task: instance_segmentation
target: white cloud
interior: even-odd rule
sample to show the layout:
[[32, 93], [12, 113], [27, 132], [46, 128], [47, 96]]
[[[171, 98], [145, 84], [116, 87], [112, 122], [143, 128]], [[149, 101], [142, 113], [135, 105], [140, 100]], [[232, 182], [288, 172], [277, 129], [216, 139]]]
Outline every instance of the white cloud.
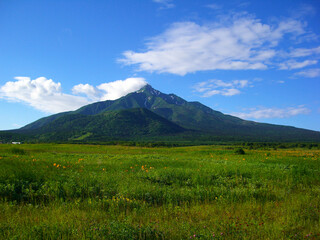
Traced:
[[73, 87], [73, 94], [84, 94], [87, 96], [85, 97], [62, 93], [61, 83], [56, 83], [51, 79], [47, 79], [44, 77], [40, 77], [32, 80], [28, 77], [15, 77], [15, 81], [9, 81], [0, 87], [0, 98], [15, 102], [22, 102], [41, 111], [48, 113], [56, 113], [66, 111], [74, 110], [80, 107], [96, 101], [111, 100], [121, 97], [131, 92], [138, 90], [146, 84], [146, 81], [142, 78], [129, 78], [125, 80], [120, 80], [113, 82], [101, 84], [96, 88], [88, 84], [80, 84]]
[[301, 48], [293, 49], [289, 54], [290, 57], [304, 57], [316, 54], [320, 54], [320, 45], [319, 47], [313, 48]]
[[303, 68], [307, 66], [316, 64], [319, 62], [316, 60], [306, 60], [302, 62], [298, 62], [294, 60], [290, 60], [279, 64], [281, 70], [287, 70]]
[[230, 82], [225, 82], [221, 80], [213, 79], [214, 80], [210, 80], [196, 84], [194, 87], [195, 92], [198, 92], [202, 94], [201, 96], [204, 97], [210, 97], [214, 95], [233, 96], [241, 93], [239, 89], [239, 88], [243, 88], [248, 86], [250, 81], [246, 80], [234, 80]]
[[310, 69], [298, 72], [293, 75], [299, 76], [311, 78], [319, 77], [320, 75], [320, 68], [313, 68], [315, 69]]
[[14, 77], [18, 81], [12, 82], [10, 81], [8, 82], [0, 88], [0, 97], [11, 101], [19, 102], [23, 102], [39, 110], [49, 113], [55, 113], [63, 111], [73, 110], [79, 107], [89, 103], [87, 99], [82, 97], [65, 94], [61, 92], [61, 84], [53, 82], [51, 79], [47, 79], [44, 77], [40, 77], [36, 79], [32, 80], [28, 77]]
[[100, 92], [94, 87], [88, 84], [79, 84], [75, 86], [72, 89], [73, 94], [83, 94], [87, 95], [88, 98], [96, 101], [100, 100]]
[[267, 69], [270, 61], [276, 55], [278, 43], [283, 39], [285, 34], [291, 34], [295, 36], [301, 35], [305, 33], [303, 23], [293, 19], [288, 19], [273, 25], [263, 24], [260, 20], [247, 16], [230, 18], [215, 24], [200, 25], [193, 22], [180, 22], [172, 24], [171, 27], [161, 34], [148, 40], [146, 51], [141, 52], [127, 51], [123, 53], [125, 58], [118, 60], [127, 65], [137, 65], [139, 71], [144, 71], [164, 73], [163, 72], [181, 75], [198, 71], [221, 69], [228, 70], [255, 69]]
[[244, 113], [232, 113], [230, 114], [244, 119], [257, 119], [278, 118], [286, 118], [298, 115], [311, 113], [309, 109], [304, 107], [305, 106], [299, 106], [295, 107], [291, 107], [282, 109], [280, 108], [256, 108], [250, 109], [250, 112]]
[[113, 82], [105, 83], [101, 84], [96, 87], [92, 86], [88, 84], [80, 84], [73, 87], [72, 92], [75, 94], [84, 94], [90, 99], [97, 101], [114, 100], [126, 95], [131, 92], [136, 91], [140, 89], [147, 84], [147, 83], [144, 78], [128, 78], [125, 80], [118, 80]]
[[131, 92], [136, 91], [140, 89], [147, 84], [147, 83], [144, 78], [129, 78], [125, 80], [118, 80], [113, 82], [105, 83], [102, 84], [97, 87], [97, 89], [101, 90], [103, 93], [101, 97], [100, 98], [102, 101], [107, 100], [114, 100], [121, 97], [126, 95]]
[[153, 2], [161, 4], [163, 6], [159, 9], [163, 9], [172, 8], [176, 6], [172, 3], [172, 0], [153, 0]]

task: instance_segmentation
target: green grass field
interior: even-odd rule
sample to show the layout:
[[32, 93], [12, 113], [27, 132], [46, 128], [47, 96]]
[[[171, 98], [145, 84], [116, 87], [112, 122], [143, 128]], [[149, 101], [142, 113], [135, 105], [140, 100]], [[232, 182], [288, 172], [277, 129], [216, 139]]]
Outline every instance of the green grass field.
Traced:
[[320, 149], [263, 149], [253, 150], [245, 149], [244, 155], [235, 152], [235, 146], [207, 146], [168, 148], [146, 148], [118, 146], [37, 144], [15, 146], [2, 144], [0, 148], [0, 239], [185, 239], [320, 239]]

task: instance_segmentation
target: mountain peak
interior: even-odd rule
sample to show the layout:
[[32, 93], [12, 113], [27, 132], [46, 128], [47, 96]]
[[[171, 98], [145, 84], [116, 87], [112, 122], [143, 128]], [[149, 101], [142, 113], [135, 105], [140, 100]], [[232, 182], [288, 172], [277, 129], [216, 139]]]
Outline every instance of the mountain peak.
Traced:
[[138, 93], [142, 93], [140, 92], [148, 93], [155, 96], [159, 96], [161, 93], [161, 92], [155, 89], [149, 84], [146, 85], [142, 88], [139, 90], [135, 92]]

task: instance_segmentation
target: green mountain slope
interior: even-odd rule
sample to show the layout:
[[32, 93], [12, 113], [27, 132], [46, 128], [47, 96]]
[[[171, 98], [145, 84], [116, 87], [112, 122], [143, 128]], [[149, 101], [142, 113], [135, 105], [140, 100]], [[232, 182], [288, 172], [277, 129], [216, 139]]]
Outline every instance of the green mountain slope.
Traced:
[[[35, 129], [20, 129], [19, 132], [23, 134], [28, 134], [42, 141], [65, 141], [72, 140], [79, 141], [83, 140], [87, 141], [91, 140], [95, 141], [122, 140], [131, 140], [139, 138], [146, 138], [156, 136], [170, 135], [180, 133], [186, 131], [183, 128], [146, 109], [139, 108], [130, 109], [113, 111], [109, 111], [94, 115], [87, 115], [76, 113], [65, 114], [55, 119], [50, 123]], [[38, 121], [37, 125], [41, 125]]]
[[[64, 139], [82, 139], [110, 140], [111, 138], [120, 139], [142, 139], [147, 136], [156, 138], [167, 134], [176, 135], [176, 139], [187, 139], [191, 141], [198, 140], [226, 139], [250, 141], [320, 141], [320, 132], [313, 131], [285, 126], [260, 123], [245, 120], [216, 111], [198, 102], [189, 102], [173, 94], [164, 94], [154, 89], [149, 84], [138, 91], [113, 101], [106, 101], [94, 103], [83, 107], [75, 111], [56, 114], [39, 120], [27, 125], [16, 132], [34, 134], [36, 131], [39, 137], [46, 135], [53, 137], [53, 132], [57, 137], [59, 132], [62, 132], [57, 139], [61, 138], [65, 135]], [[149, 125], [144, 123], [150, 120], [151, 111], [154, 118], [157, 116], [162, 125], [154, 131], [149, 130], [143, 131]], [[121, 112], [124, 110], [134, 109], [139, 108], [139, 116], [132, 117], [133, 113], [129, 111]], [[186, 129], [190, 130], [189, 133], [181, 130]], [[121, 114], [126, 114], [119, 120]], [[141, 108], [150, 110], [146, 112]], [[124, 134], [124, 129], [129, 134]], [[166, 123], [162, 122], [166, 119]], [[180, 130], [176, 129], [180, 126]]]

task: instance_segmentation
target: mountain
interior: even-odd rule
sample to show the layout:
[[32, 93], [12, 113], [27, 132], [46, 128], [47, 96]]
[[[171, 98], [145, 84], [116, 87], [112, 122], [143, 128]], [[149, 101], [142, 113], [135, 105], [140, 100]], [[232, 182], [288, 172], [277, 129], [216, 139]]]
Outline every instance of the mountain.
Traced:
[[186, 131], [185, 129], [150, 111], [144, 108], [135, 108], [131, 109], [108, 111], [93, 115], [87, 115], [74, 112], [70, 112], [62, 114], [55, 115], [51, 117], [42, 119], [35, 122], [31, 130], [30, 125], [12, 132], [33, 136], [42, 141], [46, 142], [59, 141], [59, 142], [88, 140], [97, 141], [126, 140], [137, 140], [137, 138], [150, 138], [154, 136], [159, 136], [177, 134]]
[[90, 141], [128, 140], [163, 139], [169, 138], [175, 140], [199, 141], [226, 140], [259, 141], [320, 141], [320, 132], [285, 126], [260, 123], [245, 120], [216, 111], [198, 102], [189, 102], [173, 94], [164, 94], [157, 90], [153, 89], [149, 84], [141, 89], [116, 100], [111, 100], [94, 103], [83, 107], [75, 111], [60, 113], [39, 120], [27, 125], [20, 129], [11, 131], [12, 134], [21, 134], [45, 141], [69, 141], [67, 140]]

